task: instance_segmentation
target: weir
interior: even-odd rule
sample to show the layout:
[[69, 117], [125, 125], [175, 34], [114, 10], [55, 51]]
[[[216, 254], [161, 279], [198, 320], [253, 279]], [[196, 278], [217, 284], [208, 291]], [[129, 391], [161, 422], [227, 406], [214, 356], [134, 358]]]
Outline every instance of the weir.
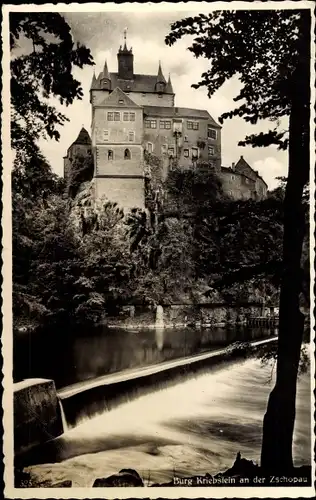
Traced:
[[[134, 370], [128, 370], [110, 375], [103, 376], [93, 380], [79, 383], [64, 388], [58, 391], [58, 396], [61, 401], [67, 425], [71, 428], [83, 421], [96, 415], [109, 410], [128, 400], [134, 399], [155, 389], [173, 385], [212, 366], [218, 366], [222, 363], [233, 362], [240, 356], [244, 356], [246, 352], [238, 349], [230, 352], [227, 348], [222, 348], [213, 351], [170, 361]], [[276, 341], [277, 337], [273, 336], [265, 339], [249, 342], [250, 347], [254, 347], [271, 342]]]

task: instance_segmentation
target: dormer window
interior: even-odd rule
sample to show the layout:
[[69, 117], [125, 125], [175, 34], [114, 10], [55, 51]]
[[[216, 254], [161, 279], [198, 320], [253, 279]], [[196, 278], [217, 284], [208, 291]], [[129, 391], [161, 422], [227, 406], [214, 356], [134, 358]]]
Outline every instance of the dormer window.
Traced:
[[162, 93], [164, 92], [165, 84], [163, 83], [157, 83], [156, 86], [156, 90], [158, 93]]
[[110, 86], [111, 84], [110, 80], [106, 79], [102, 79], [101, 82], [101, 88], [105, 89], [110, 90]]

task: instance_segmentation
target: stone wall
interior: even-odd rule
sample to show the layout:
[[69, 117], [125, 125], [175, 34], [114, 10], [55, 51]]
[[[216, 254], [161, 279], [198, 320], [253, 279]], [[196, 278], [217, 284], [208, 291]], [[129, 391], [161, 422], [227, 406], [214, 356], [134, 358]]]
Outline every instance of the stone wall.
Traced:
[[43, 379], [27, 379], [18, 383], [14, 384], [14, 446], [15, 454], [19, 454], [35, 446], [46, 442], [57, 437], [63, 433], [63, 427], [60, 409], [54, 381]]
[[96, 199], [101, 199], [103, 196], [112, 202], [116, 202], [118, 206], [126, 210], [133, 208], [145, 208], [145, 196], [144, 179], [140, 178], [98, 178], [100, 177], [94, 179], [95, 185], [95, 193]]
[[[245, 304], [241, 306], [220, 304], [216, 305], [210, 304], [181, 304], [179, 305], [167, 305], [163, 306], [163, 318], [165, 327], [177, 327], [186, 326], [207, 327], [231, 324], [245, 324], [248, 316], [260, 316], [264, 315], [260, 304]], [[126, 306], [120, 315], [107, 318], [106, 323], [111, 326], [128, 327], [130, 328], [155, 327], [155, 308], [151, 308], [143, 306]]]
[[251, 199], [255, 198], [255, 181], [249, 178], [244, 177], [243, 175], [237, 172], [225, 170], [222, 170], [219, 176], [222, 182], [222, 186], [225, 193], [232, 197], [235, 200], [244, 200]]

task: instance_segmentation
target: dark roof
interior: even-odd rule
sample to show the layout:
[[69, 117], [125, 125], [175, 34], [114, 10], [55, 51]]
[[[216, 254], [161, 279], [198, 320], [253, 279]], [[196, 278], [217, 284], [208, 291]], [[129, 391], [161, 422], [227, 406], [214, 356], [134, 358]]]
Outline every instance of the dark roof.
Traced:
[[[232, 167], [227, 167], [221, 166], [221, 173], [227, 174], [240, 175], [240, 176], [248, 178], [250, 181], [255, 182], [256, 180], [255, 178], [251, 177], [243, 172], [241, 172], [231, 168]], [[257, 171], [255, 171], [250, 167], [253, 171], [256, 177], [257, 178], [261, 180], [267, 187], [267, 185], [263, 178], [259, 175]]]
[[87, 145], [85, 144], [91, 145], [91, 139], [89, 134], [85, 128], [82, 128], [77, 138], [73, 143], [74, 146], [74, 144], [78, 144]]
[[170, 74], [169, 75], [167, 85], [165, 91], [168, 94], [174, 94], [173, 88], [172, 86]]
[[174, 107], [147, 106], [143, 106], [145, 114], [149, 116], [158, 117], [175, 118], [179, 117], [180, 118], [201, 118], [206, 119], [211, 121], [216, 127], [221, 128], [215, 121], [212, 117], [207, 110], [203, 110], [190, 108]]
[[255, 183], [255, 180], [250, 177], [242, 172], [239, 172], [235, 170], [230, 167], [227, 167], [221, 166], [221, 173], [227, 174], [231, 174], [239, 176], [248, 178], [248, 179], [254, 183]]
[[227, 167], [221, 166], [221, 171], [225, 173], [235, 174], [235, 173], [239, 175], [243, 175], [238, 172], [235, 172], [231, 167]]
[[[110, 73], [111, 87], [113, 89], [119, 87], [125, 92], [136, 92], [151, 93], [156, 92], [157, 75], [151, 75], [135, 74], [133, 80], [123, 80], [118, 78], [118, 73]], [[100, 73], [96, 81], [91, 83], [91, 90], [101, 89], [101, 80], [104, 73]], [[172, 89], [170, 86], [166, 85], [164, 93], [169, 94], [173, 94]]]
[[[251, 178], [259, 178], [267, 187], [267, 183], [264, 180], [259, 174], [257, 170], [256, 172], [248, 163], [244, 158], [242, 155], [236, 164], [234, 169], [239, 170], [239, 168], [243, 168], [244, 167], [248, 169], [250, 169], [252, 176]], [[248, 176], [249, 178], [249, 175]]]

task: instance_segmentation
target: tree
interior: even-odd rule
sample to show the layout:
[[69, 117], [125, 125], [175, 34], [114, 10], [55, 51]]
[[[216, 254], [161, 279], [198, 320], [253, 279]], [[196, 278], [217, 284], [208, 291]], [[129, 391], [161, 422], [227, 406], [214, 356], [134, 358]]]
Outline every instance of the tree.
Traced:
[[[267, 472], [290, 473], [293, 468], [292, 446], [295, 415], [296, 387], [304, 324], [299, 298], [302, 287], [302, 275], [300, 265], [305, 226], [302, 199], [304, 187], [309, 179], [309, 128], [310, 106], [310, 10], [260, 11], [218, 11], [181, 20], [172, 24], [170, 33], [166, 38], [166, 43], [171, 45], [187, 34], [196, 36], [189, 50], [197, 57], [206, 57], [210, 62], [210, 69], [202, 74], [202, 79], [194, 88], [207, 86], [209, 97], [232, 77], [237, 75], [241, 84], [241, 90], [234, 100], [242, 103], [234, 109], [223, 114], [219, 121], [237, 116], [255, 125], [260, 119], [268, 119], [276, 126], [267, 133], [253, 134], [240, 141], [239, 145], [265, 146], [273, 144], [289, 151], [288, 177], [284, 202], [283, 268], [280, 299], [280, 314], [277, 371], [276, 383], [270, 395], [264, 420], [261, 465]], [[283, 116], [289, 116], [289, 130], [280, 130], [279, 120]]]
[[[10, 13], [11, 78], [11, 144], [15, 153], [12, 184], [13, 267], [14, 321], [16, 326], [28, 322], [38, 325], [45, 321], [53, 323], [73, 320], [74, 316], [69, 308], [69, 298], [81, 295], [83, 299], [87, 298], [75, 274], [82, 274], [82, 261], [77, 249], [78, 243], [68, 219], [69, 215], [67, 205], [61, 198], [64, 188], [63, 181], [53, 174], [50, 166], [40, 152], [37, 142], [40, 138], [53, 138], [58, 140], [60, 135], [58, 129], [68, 118], [49, 103], [49, 98], [56, 98], [60, 104], [70, 105], [76, 98], [81, 99], [83, 94], [80, 82], [73, 77], [72, 71], [75, 66], [82, 67], [87, 64], [93, 64], [90, 50], [78, 44], [74, 45], [70, 28], [62, 16], [54, 13]], [[16, 49], [23, 48], [23, 55], [17, 55]]]
[[169, 171], [164, 185], [165, 189], [166, 205], [167, 211], [173, 211], [180, 216], [194, 216], [196, 217], [208, 212], [213, 205], [218, 199], [223, 198], [221, 183], [220, 179], [212, 169], [206, 164], [200, 163], [193, 167], [185, 170], [178, 166]]
[[[80, 82], [73, 77], [72, 70], [74, 66], [81, 67], [94, 64], [89, 49], [79, 43], [75, 46], [72, 37], [70, 28], [63, 16], [57, 13], [29, 13], [11, 12], [10, 17], [11, 77], [11, 103], [12, 107], [11, 126], [11, 137], [12, 147], [16, 150], [17, 160], [21, 161], [26, 153], [32, 154], [35, 141], [40, 138], [59, 139], [60, 134], [57, 128], [69, 119], [49, 103], [48, 99], [54, 97], [62, 104], [69, 105], [76, 99], [82, 99], [83, 91]], [[15, 49], [19, 47], [19, 43], [32, 46], [22, 55], [15, 57]]]

